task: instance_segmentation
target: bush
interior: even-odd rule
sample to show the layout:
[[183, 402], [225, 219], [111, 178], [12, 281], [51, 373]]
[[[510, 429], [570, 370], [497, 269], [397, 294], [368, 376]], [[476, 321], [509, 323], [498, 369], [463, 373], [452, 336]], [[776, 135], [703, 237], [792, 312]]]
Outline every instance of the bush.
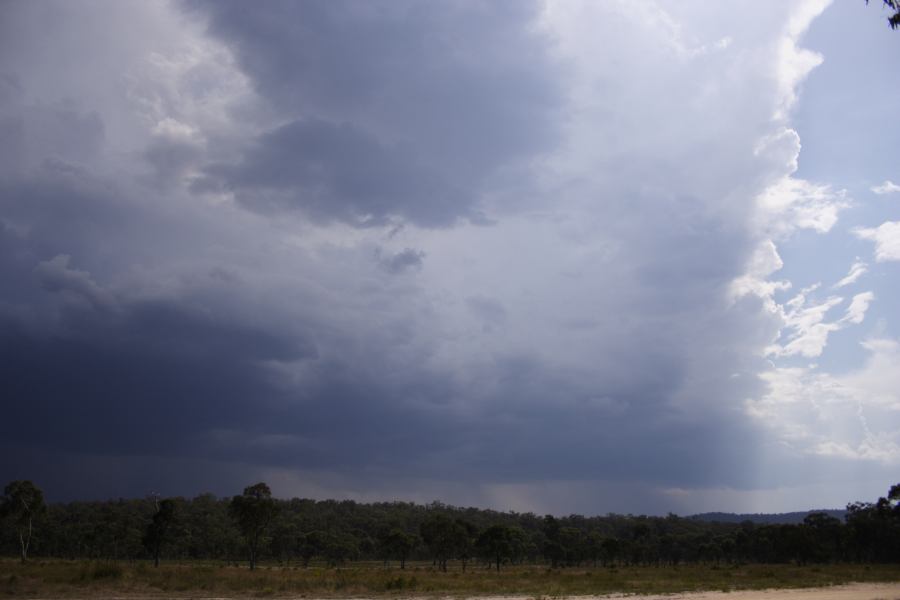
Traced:
[[124, 572], [120, 566], [116, 564], [104, 563], [95, 563], [90, 570], [89, 578], [94, 580], [101, 579], [120, 579]]

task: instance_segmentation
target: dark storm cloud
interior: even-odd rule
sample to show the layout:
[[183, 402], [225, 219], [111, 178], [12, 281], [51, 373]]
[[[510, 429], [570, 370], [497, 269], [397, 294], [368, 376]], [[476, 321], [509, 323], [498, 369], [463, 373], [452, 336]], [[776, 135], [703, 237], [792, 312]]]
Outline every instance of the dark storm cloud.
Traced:
[[248, 207], [263, 211], [281, 208], [296, 208], [304, 210], [314, 218], [339, 219], [360, 225], [383, 225], [390, 216], [400, 216], [423, 226], [446, 226], [467, 215], [474, 200], [472, 193], [452, 184], [439, 173], [422, 164], [411, 149], [385, 147], [371, 136], [349, 124], [338, 125], [318, 120], [305, 120], [292, 122], [264, 135], [245, 153], [241, 162], [235, 165], [217, 164], [206, 168], [208, 178], [194, 184], [198, 192], [221, 183], [224, 188], [235, 192], [239, 200]]
[[[447, 434], [411, 403], [396, 402], [411, 397], [442, 398], [440, 378], [398, 378], [396, 365], [377, 366], [379, 352], [352, 353], [353, 334], [340, 322], [318, 324], [306, 334], [298, 330], [296, 314], [287, 327], [281, 320], [289, 316], [259, 307], [223, 307], [233, 295], [256, 292], [229, 264], [205, 263], [209, 278], [171, 276], [165, 256], [181, 259], [218, 242], [213, 234], [183, 225], [190, 212], [178, 210], [124, 178], [113, 181], [90, 166], [104, 140], [103, 125], [95, 113], [55, 106], [30, 106], [15, 85], [2, 114], [10, 154], [20, 160], [4, 163], [0, 188], [0, 275], [4, 287], [0, 307], [0, 375], [9, 408], [0, 427], [5, 451], [27, 456], [19, 461], [6, 462], [4, 472], [19, 472], [22, 461], [38, 468], [25, 476], [40, 480], [51, 473], [74, 494], [86, 494], [84, 486], [68, 485], [66, 476], [40, 463], [83, 456], [82, 469], [94, 465], [120, 473], [139, 463], [166, 483], [174, 480], [159, 464], [181, 464], [180, 458], [247, 463], [256, 471], [265, 464], [351, 469], [366, 463], [392, 464], [414, 451], [425, 453], [446, 445]], [[162, 136], [152, 138], [141, 156], [153, 166], [152, 188], [172, 192], [172, 185], [196, 157], [199, 146]], [[381, 161], [368, 141], [338, 131], [330, 159], [342, 187], [355, 177], [366, 177], [363, 167], [343, 166], [335, 153], [347, 152], [350, 158]], [[421, 266], [423, 251], [408, 249], [383, 256], [383, 268], [394, 275]], [[309, 364], [310, 379], [299, 385], [284, 381], [276, 366]], [[285, 127], [286, 142], [304, 141], [309, 133], [326, 141], [334, 130]], [[134, 265], [163, 265], [162, 281], [146, 276], [130, 276]], [[388, 158], [389, 175], [402, 178], [400, 159]], [[144, 493], [143, 485], [130, 486], [110, 493]], [[318, 357], [320, 342], [334, 356], [351, 358]], [[381, 349], [392, 347], [389, 327]], [[302, 157], [301, 148], [282, 149]], [[382, 212], [405, 212], [391, 205]]]
[[13, 305], [2, 307], [0, 334], [0, 380], [4, 381], [4, 396], [10, 400], [8, 418], [3, 421], [2, 434], [7, 443], [32, 445], [63, 451], [167, 455], [204, 450], [196, 439], [198, 433], [239, 421], [251, 429], [265, 419], [265, 407], [282, 393], [266, 381], [264, 362], [313, 359], [316, 349], [308, 340], [261, 329], [177, 300], [146, 300], [122, 298], [95, 283], [88, 273], [69, 267], [69, 257], [59, 256], [34, 266], [32, 278], [16, 282], [20, 289], [29, 290], [33, 307], [46, 307], [39, 318], [21, 322]]
[[[37, 167], [0, 180], [0, 278], [4, 283], [0, 311], [0, 379], [9, 407], [0, 427], [5, 446], [46, 452], [173, 456], [214, 454], [222, 449], [203, 445], [202, 433], [238, 422], [249, 428], [262, 427], [269, 413], [261, 408], [284, 394], [265, 372], [266, 362], [309, 360], [317, 355], [314, 343], [295, 331], [289, 333], [273, 323], [249, 323], [208, 302], [175, 294], [142, 295], [128, 286], [112, 287], [106, 282], [121, 263], [140, 259], [142, 239], [176, 234], [176, 228], [157, 227], [161, 224], [137, 204], [138, 196], [80, 166], [49, 157]], [[73, 122], [58, 121], [55, 127], [72, 127]]]
[[[323, 323], [305, 335], [280, 324], [276, 315], [255, 316], [254, 311], [234, 313], [208, 298], [239, 289], [246, 284], [223, 268], [212, 268], [208, 283], [197, 279], [183, 293], [147, 298], [126, 287], [113, 288], [80, 264], [77, 256], [88, 257], [97, 265], [105, 264], [104, 252], [88, 251], [97, 238], [114, 242], [111, 250], [138, 249], [125, 242], [133, 228], [153, 224], [153, 220], [135, 220], [143, 211], [118, 199], [121, 191], [84, 171], [53, 162], [1, 187], [0, 270], [5, 287], [0, 312], [0, 375], [10, 407], [0, 429], [6, 448], [30, 449], [48, 456], [86, 455], [105, 465], [101, 457], [148, 456], [246, 462], [250, 464], [345, 469], [394, 464], [413, 454], [426, 455], [452, 446], [453, 427], [433, 422], [415, 401], [446, 397], [451, 386], [445, 378], [422, 374], [414, 364], [406, 376], [370, 346], [356, 353], [343, 345], [354, 343], [345, 333], [335, 336], [335, 324]], [[385, 268], [397, 273], [420, 265], [423, 253], [408, 248], [385, 258]], [[289, 384], [269, 365], [308, 364], [309, 378], [302, 385]], [[318, 356], [319, 339], [336, 358]], [[383, 349], [391, 346], [389, 330], [378, 342]], [[142, 493], [140, 486], [124, 493]]]
[[431, 227], [448, 226], [459, 218], [478, 219], [479, 188], [502, 169], [513, 167], [551, 149], [558, 137], [559, 82], [548, 65], [549, 42], [536, 33], [535, 22], [540, 5], [535, 2], [457, 3], [271, 2], [264, 9], [240, 2], [190, 2], [190, 6], [208, 17], [210, 31], [234, 50], [243, 69], [259, 91], [290, 122], [259, 137], [236, 164], [217, 164], [206, 170], [210, 180], [235, 189], [243, 201], [258, 210], [299, 207], [315, 215], [368, 224], [393, 216]]
[[116, 247], [125, 242], [133, 231], [141, 227], [141, 220], [148, 212], [122, 196], [123, 192], [116, 183], [97, 176], [84, 166], [49, 156], [35, 168], [0, 179], [0, 207], [3, 221], [11, 233], [21, 240], [20, 252], [30, 252], [35, 266], [41, 260], [48, 260], [59, 254], [79, 255], [100, 253], [117, 254]]
[[[48, 304], [49, 330], [17, 322], [15, 311], [5, 314], [0, 332], [0, 378], [12, 403], [0, 432], [8, 447], [33, 448], [41, 455], [85, 456], [83, 464], [125, 473], [139, 464], [156, 486], [170, 489], [183, 474], [166, 475], [162, 465], [206, 471], [202, 461], [239, 464], [246, 477], [262, 468], [304, 469], [320, 473], [403, 473], [403, 477], [502, 483], [544, 479], [642, 481], [686, 485], [740, 480], [737, 473], [723, 472], [719, 462], [734, 466], [738, 446], [721, 443], [724, 434], [732, 444], [746, 436], [737, 425], [721, 431], [722, 416], [682, 423], [668, 404], [682, 368], [665, 352], [650, 351], [601, 363], [591, 374], [559, 371], [529, 356], [497, 357], [462, 384], [452, 371], [427, 366], [427, 356], [400, 359], [397, 337], [383, 323], [370, 338], [360, 338], [337, 321], [313, 326], [305, 337], [279, 329], [275, 314], [252, 326], [250, 315], [217, 313], [215, 305], [187, 298], [149, 301], [122, 297], [104, 287], [67, 258], [58, 256], [18, 269], [32, 305]], [[496, 303], [477, 297], [468, 306], [494, 323], [504, 321]], [[117, 493], [145, 494], [148, 480], [124, 474]], [[289, 382], [268, 365], [302, 365], [303, 378]], [[615, 365], [640, 362], [641, 378]], [[79, 490], [59, 474], [61, 489]], [[4, 234], [3, 245], [15, 247], [15, 238]], [[225, 483], [205, 489], [228, 493]]]
[[170, 189], [202, 156], [202, 150], [195, 144], [179, 140], [157, 139], [144, 151], [144, 158], [149, 162], [153, 169], [153, 175], [150, 179], [150, 184], [163, 189]]
[[96, 154], [104, 141], [105, 129], [101, 116], [95, 111], [83, 111], [73, 100], [62, 100], [47, 104], [25, 103], [24, 92], [15, 74], [3, 73], [0, 64], [0, 135], [4, 141], [0, 150], [0, 174], [13, 173], [20, 169], [30, 168], [48, 159], [79, 160]]
[[[700, 483], [723, 480], [711, 450], [721, 443], [715, 420], [679, 424], [667, 401], [684, 367], [665, 351], [621, 349], [617, 362], [604, 361], [590, 374], [554, 370], [537, 357], [499, 355], [461, 383], [454, 372], [426, 365], [427, 354], [407, 360], [397, 356], [404, 334], [381, 322], [368, 337], [359, 337], [338, 321], [311, 325], [305, 335], [281, 329], [274, 313], [255, 325], [253, 314], [231, 314], [196, 295], [153, 300], [133, 297], [105, 286], [69, 257], [32, 240], [3, 229], [4, 277], [15, 277], [19, 306], [32, 305], [44, 318], [23, 320], [7, 305], [0, 334], [0, 374], [13, 405], [1, 433], [8, 444], [64, 454], [150, 456], [216, 461], [339, 472], [401, 469], [406, 477], [439, 477], [500, 482], [549, 477], [579, 479], [594, 477]], [[495, 300], [478, 296], [467, 299], [468, 309], [494, 328], [508, 321], [504, 308]], [[83, 192], [69, 196], [73, 214], [91, 215], [91, 207], [104, 201]], [[272, 364], [303, 365], [304, 378], [290, 382], [267, 367]], [[421, 254], [408, 249], [388, 259], [409, 268]], [[31, 193], [49, 203], [42, 187], [20, 186], [17, 194]], [[615, 366], [639, 361], [643, 373], [637, 381], [631, 371]], [[30, 217], [46, 227], [53, 222], [40, 210]], [[468, 409], [458, 406], [459, 398], [478, 399]], [[91, 233], [75, 227], [76, 236]], [[242, 285], [227, 277], [228, 286]]]
[[406, 248], [396, 253], [384, 257], [381, 252], [376, 253], [382, 267], [390, 273], [394, 274], [398, 274], [406, 271], [418, 269], [422, 267], [425, 256], [423, 251], [410, 248]]
[[[611, 481], [625, 487], [747, 485], [748, 455], [759, 434], [743, 415], [741, 400], [760, 395], [758, 350], [773, 337], [771, 317], [753, 297], [729, 305], [724, 290], [741, 270], [754, 240], [746, 227], [749, 196], [764, 169], [747, 157], [760, 132], [742, 116], [751, 108], [768, 116], [771, 103], [746, 92], [764, 87], [752, 78], [721, 81], [659, 41], [659, 25], [596, 18], [597, 38], [613, 36], [612, 49], [579, 55], [592, 64], [577, 93], [560, 85], [567, 71], [549, 59], [558, 41], [542, 33], [543, 6], [536, 2], [195, 2], [174, 10], [167, 4], [141, 5], [157, 26], [134, 54], [155, 67], [128, 73], [141, 84], [91, 103], [59, 99], [81, 91], [58, 83], [50, 64], [28, 62], [35, 49], [18, 51], [17, 77], [0, 78], [0, 129], [8, 140], [0, 172], [0, 373], [11, 407], [0, 425], [0, 442], [26, 456], [0, 459], [0, 471], [43, 481], [58, 494], [144, 494], [150, 480], [169, 493], [233, 492], [251, 480], [274, 472], [302, 474], [321, 484], [316, 494], [419, 489], [429, 480], [457, 487]], [[72, 34], [85, 47], [86, 65], [110, 54], [106, 40]], [[707, 119], [712, 100], [696, 97], [697, 77], [733, 112]], [[103, 471], [79, 484], [68, 471], [79, 468]], [[98, 69], [90, 81], [117, 80], [121, 70]], [[184, 46], [166, 46], [167, 36], [187, 38]], [[672, 79], [650, 77], [671, 67]], [[641, 510], [666, 508], [656, 499]], [[548, 508], [567, 511], [565, 498]]]

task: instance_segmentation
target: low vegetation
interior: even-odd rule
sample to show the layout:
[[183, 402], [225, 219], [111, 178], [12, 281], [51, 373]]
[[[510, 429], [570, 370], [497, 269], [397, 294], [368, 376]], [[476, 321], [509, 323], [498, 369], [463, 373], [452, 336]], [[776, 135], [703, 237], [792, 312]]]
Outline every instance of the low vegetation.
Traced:
[[483, 566], [464, 572], [458, 569], [443, 571], [429, 563], [412, 563], [402, 570], [395, 566], [386, 568], [379, 564], [359, 564], [338, 568], [316, 565], [305, 568], [262, 564], [255, 570], [224, 565], [196, 562], [163, 565], [156, 570], [150, 561], [135, 562], [36, 561], [26, 564], [9, 560], [0, 563], [0, 594], [12, 597], [47, 597], [86, 598], [102, 596], [182, 597], [203, 596], [384, 597], [437, 596], [522, 595], [536, 598], [614, 593], [669, 593], [704, 590], [728, 590], [827, 586], [853, 582], [883, 582], [900, 580], [900, 565], [838, 565], [816, 566], [780, 565], [686, 565], [675, 567], [647, 567], [549, 568], [541, 566], [516, 566], [498, 571]]

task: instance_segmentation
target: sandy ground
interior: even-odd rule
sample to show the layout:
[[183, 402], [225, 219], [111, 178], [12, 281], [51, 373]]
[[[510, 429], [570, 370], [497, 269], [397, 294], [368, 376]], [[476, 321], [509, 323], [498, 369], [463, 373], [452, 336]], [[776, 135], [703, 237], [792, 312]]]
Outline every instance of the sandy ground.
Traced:
[[[786, 589], [722, 592], [715, 591], [658, 595], [623, 595], [571, 597], [566, 600], [611, 600], [619, 598], [630, 598], [634, 600], [772, 600], [776, 599], [799, 600], [900, 600], [900, 583], [861, 583], [819, 588]], [[478, 600], [534, 600], [533, 597], [521, 596], [523, 597], [483, 598]]]

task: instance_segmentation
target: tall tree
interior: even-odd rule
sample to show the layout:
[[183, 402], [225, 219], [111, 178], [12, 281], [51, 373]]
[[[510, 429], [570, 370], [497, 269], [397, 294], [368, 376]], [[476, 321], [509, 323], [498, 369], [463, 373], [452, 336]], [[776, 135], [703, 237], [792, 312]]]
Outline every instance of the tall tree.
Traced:
[[476, 545], [482, 556], [492, 563], [495, 563], [498, 573], [503, 559], [509, 559], [513, 558], [516, 552], [516, 548], [519, 542], [517, 532], [514, 528], [504, 525], [492, 525], [482, 532], [478, 538]]
[[456, 519], [454, 523], [454, 545], [456, 556], [461, 561], [463, 573], [465, 572], [468, 561], [472, 558], [474, 548], [478, 535], [478, 528], [473, 524], [463, 519]]
[[442, 571], [447, 571], [447, 559], [452, 556], [456, 545], [455, 524], [447, 515], [439, 513], [429, 516], [420, 526], [421, 538], [428, 547], [435, 562]]
[[359, 553], [358, 542], [354, 536], [346, 532], [326, 533], [321, 553], [326, 560], [329, 566], [337, 566], [343, 563], [347, 560], [352, 560], [358, 557]]
[[13, 523], [16, 530], [20, 545], [20, 556], [22, 563], [26, 561], [33, 531], [33, 521], [45, 508], [43, 493], [33, 482], [26, 480], [17, 480], [9, 483], [4, 490], [4, 495], [0, 504], [0, 515], [10, 519]]
[[144, 545], [154, 558], [154, 567], [159, 567], [159, 560], [162, 547], [167, 538], [167, 534], [171, 526], [175, 519], [176, 511], [176, 505], [174, 500], [170, 499], [165, 499], [161, 501], [155, 498], [155, 505], [156, 511], [153, 516], [151, 521], [146, 530], [143, 540]]
[[409, 555], [415, 548], [418, 544], [418, 537], [396, 528], [387, 533], [384, 544], [385, 544], [386, 556], [398, 559], [400, 562], [401, 569], [405, 569], [405, 563]]
[[304, 568], [308, 567], [312, 558], [322, 553], [325, 543], [326, 533], [319, 531], [314, 531], [306, 534], [300, 533], [297, 538], [297, 552], [301, 559]]
[[271, 495], [271, 489], [264, 483], [260, 482], [244, 489], [242, 494], [233, 497], [229, 506], [229, 512], [236, 521], [247, 545], [250, 569], [254, 570], [258, 560], [260, 546], [266, 531], [277, 513], [278, 507]]

